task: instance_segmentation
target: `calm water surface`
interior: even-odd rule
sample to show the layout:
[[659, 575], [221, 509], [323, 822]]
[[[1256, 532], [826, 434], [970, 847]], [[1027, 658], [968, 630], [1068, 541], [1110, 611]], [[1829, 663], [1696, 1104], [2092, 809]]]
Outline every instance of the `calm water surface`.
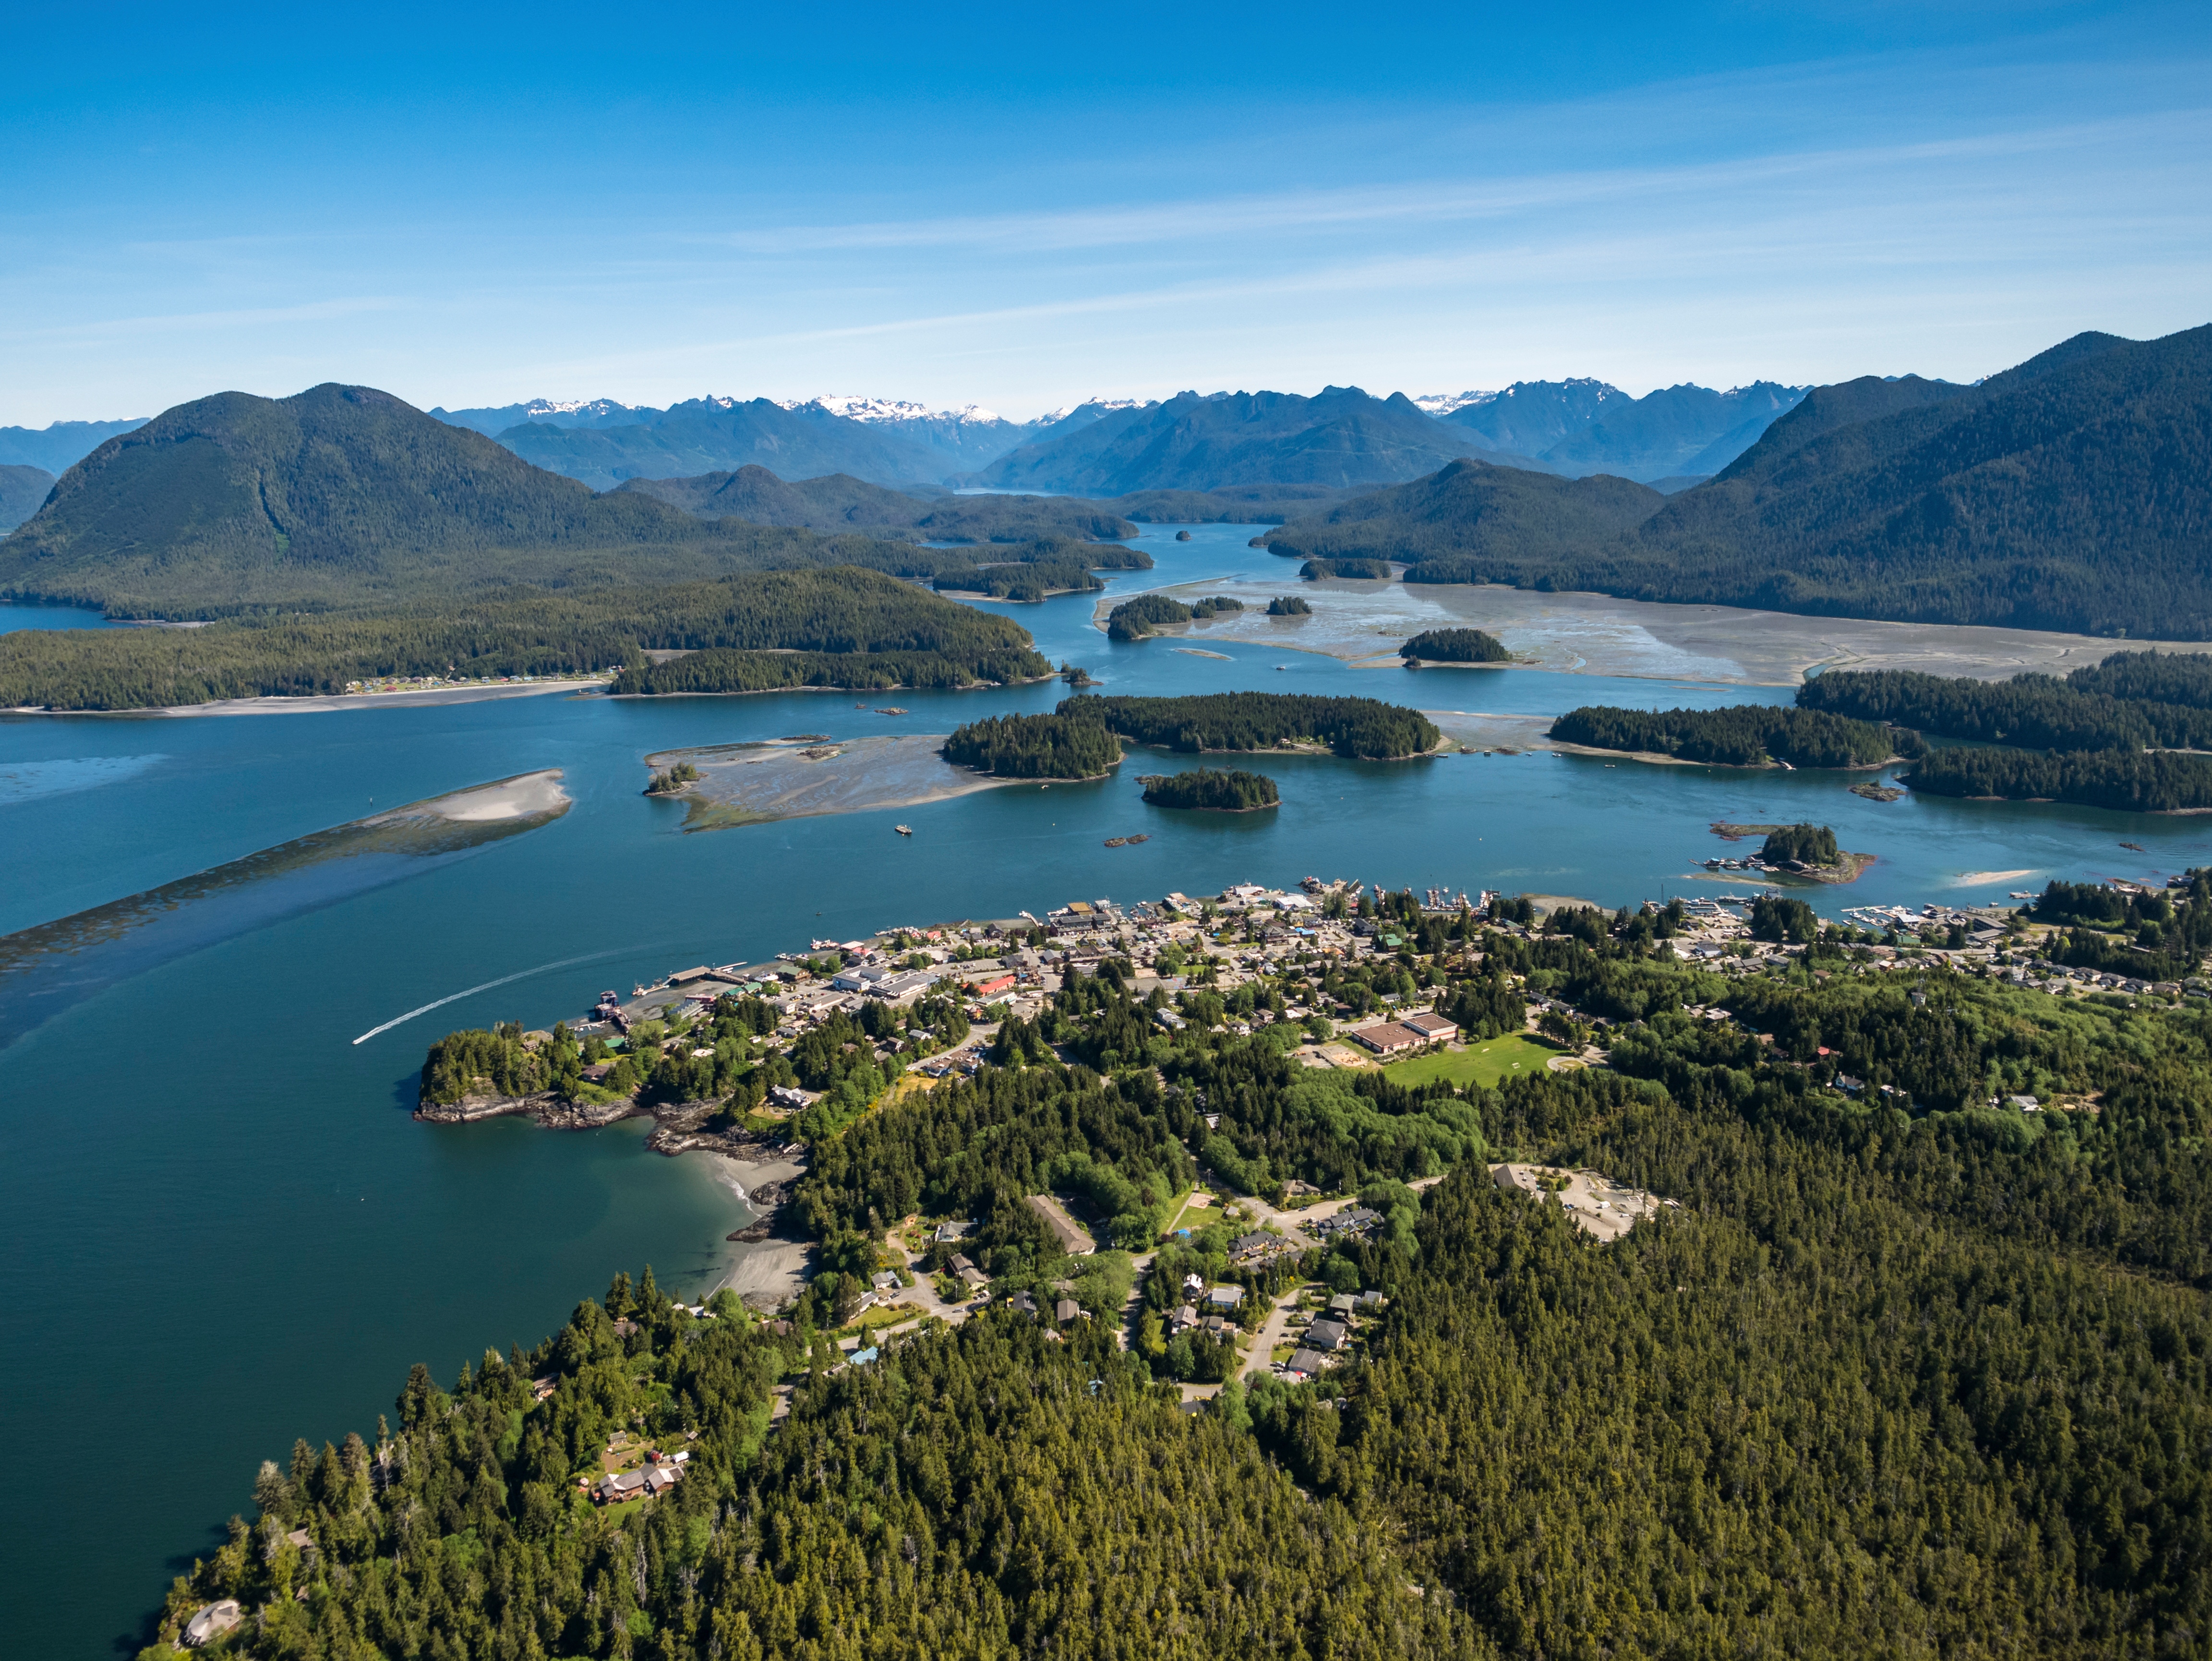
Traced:
[[[1278, 812], [1214, 819], [1145, 807], [1136, 774], [1186, 764], [1141, 751], [1104, 783], [993, 790], [928, 806], [685, 836], [683, 807], [641, 799], [647, 751], [793, 733], [938, 733], [988, 712], [1049, 709], [1064, 687], [898, 696], [908, 714], [884, 717], [834, 694], [628, 702], [561, 695], [439, 708], [244, 717], [0, 719], [0, 933], [58, 918], [395, 805], [537, 768], [562, 768], [575, 806], [562, 819], [370, 891], [313, 897], [180, 958], [30, 1011], [0, 1056], [0, 1237], [15, 1302], [4, 1340], [18, 1444], [50, 1458], [88, 1452], [116, 1478], [51, 1487], [37, 1505], [9, 1507], [0, 1566], [17, 1654], [94, 1657], [134, 1647], [167, 1576], [212, 1548], [262, 1458], [374, 1425], [418, 1358], [447, 1378], [486, 1346], [534, 1342], [622, 1267], [688, 1291], [710, 1285], [742, 1210], [703, 1161], [646, 1155], [639, 1127], [564, 1136], [514, 1123], [431, 1129], [408, 1118], [423, 1047], [451, 1027], [575, 1014], [603, 988], [895, 923], [1038, 911], [1069, 900], [1322, 877], [1579, 894], [1610, 905], [1717, 887], [1688, 880], [1692, 861], [1719, 850], [1710, 822], [1820, 820], [1881, 862], [1817, 904], [1998, 897], [2052, 876], [2154, 876], [2212, 858], [2212, 826], [2067, 808], [1854, 798], [1835, 777], [1640, 766], [1541, 755], [1378, 765], [1270, 758], [1285, 800]], [[1000, 609], [1119, 693], [1306, 691], [1542, 714], [1583, 703], [1786, 702], [1787, 691], [1506, 671], [1480, 691], [1291, 652], [1210, 642], [1227, 660], [1103, 641], [1084, 598]], [[1147, 527], [1158, 569], [1113, 578], [1116, 592], [1249, 571], [1296, 584], [1292, 565], [1244, 545], [1255, 526], [1197, 526], [1188, 545]], [[356, 1036], [437, 997], [520, 974], [356, 1046]], [[1143, 830], [1152, 841], [1109, 851], [1102, 839]]]

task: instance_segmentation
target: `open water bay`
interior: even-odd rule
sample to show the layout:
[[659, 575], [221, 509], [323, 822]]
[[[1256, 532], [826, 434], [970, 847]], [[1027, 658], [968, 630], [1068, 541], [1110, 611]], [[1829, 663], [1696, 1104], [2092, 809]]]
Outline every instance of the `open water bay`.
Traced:
[[[647, 752], [787, 736], [933, 733], [990, 712], [1048, 709], [1066, 691], [1058, 684], [974, 693], [876, 695], [896, 715], [829, 693], [639, 701], [555, 694], [495, 702], [228, 718], [0, 717], [0, 933], [49, 922], [404, 803], [539, 769], [559, 769], [572, 807], [535, 829], [423, 859], [368, 884], [310, 884], [159, 956], [72, 989], [66, 951], [33, 982], [2, 986], [0, 1253], [15, 1301], [5, 1330], [12, 1415], [24, 1461], [88, 1471], [8, 1511], [0, 1561], [15, 1653], [58, 1658], [127, 1652], [173, 1566], [214, 1547], [262, 1458], [375, 1426], [416, 1359], [446, 1378], [488, 1345], [535, 1341], [622, 1267], [690, 1292], [710, 1286], [743, 1211], [703, 1160], [646, 1155], [638, 1127], [567, 1136], [513, 1123], [431, 1129], [408, 1117], [424, 1046], [451, 1027], [577, 1014], [601, 989], [888, 926], [1306, 876], [1581, 895], [1612, 906], [1689, 891], [1693, 861], [1720, 851], [1711, 822], [1819, 820], [1879, 861], [1855, 886], [1812, 894], [1824, 912], [1847, 904], [1993, 899], [2054, 877], [2154, 877], [2212, 858], [2212, 824], [2057, 807], [1853, 797], [1838, 776], [1650, 766], [1547, 754], [1444, 757], [1389, 765], [1268, 758], [1285, 803], [1273, 812], [1216, 818], [1146, 808], [1136, 776], [1190, 764], [1140, 750], [1103, 783], [994, 788], [930, 805], [685, 834], [683, 806], [641, 799]], [[1089, 599], [1008, 607], [1052, 657], [1085, 664], [1111, 693], [1314, 691], [1505, 715], [1553, 715], [1578, 703], [1786, 701], [1790, 690], [1546, 672], [1371, 670], [1264, 643], [1167, 639], [1112, 647], [1090, 624]], [[1243, 575], [1297, 590], [1293, 566], [1244, 545], [1254, 526], [1150, 527], [1158, 570], [1115, 576], [1117, 591]], [[356, 1037], [423, 1004], [498, 981], [361, 1043]]]

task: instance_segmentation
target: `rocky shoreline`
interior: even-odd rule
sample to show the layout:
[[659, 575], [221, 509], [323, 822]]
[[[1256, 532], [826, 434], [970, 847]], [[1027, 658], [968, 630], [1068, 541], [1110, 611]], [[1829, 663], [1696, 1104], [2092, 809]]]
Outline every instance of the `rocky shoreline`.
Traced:
[[671, 1157], [690, 1151], [708, 1151], [744, 1164], [765, 1164], [786, 1156], [783, 1144], [769, 1136], [745, 1130], [711, 1131], [702, 1129], [725, 1105], [713, 1098], [649, 1106], [630, 1098], [606, 1104], [566, 1103], [549, 1092], [518, 1096], [470, 1095], [453, 1104], [418, 1103], [412, 1117], [422, 1123], [461, 1125], [502, 1116], [528, 1116], [545, 1129], [594, 1130], [634, 1117], [651, 1117], [656, 1125], [645, 1143], [649, 1150]]

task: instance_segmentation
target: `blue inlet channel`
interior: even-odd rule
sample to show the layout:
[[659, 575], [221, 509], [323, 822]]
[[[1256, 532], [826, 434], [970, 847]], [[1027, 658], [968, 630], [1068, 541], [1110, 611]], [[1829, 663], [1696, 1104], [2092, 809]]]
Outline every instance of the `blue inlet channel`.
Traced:
[[[235, 906], [173, 952], [114, 951], [97, 982], [72, 983], [68, 955], [1, 987], [0, 1208], [12, 1305], [4, 1330], [19, 1463], [78, 1472], [6, 1511], [0, 1567], [15, 1654], [94, 1658], [135, 1650], [167, 1578], [218, 1544], [261, 1459], [374, 1427], [417, 1359], [447, 1378], [487, 1347], [534, 1342], [622, 1267], [696, 1293], [725, 1269], [745, 1211], [703, 1159], [647, 1155], [639, 1127], [562, 1135], [512, 1122], [433, 1129], [409, 1119], [424, 1046], [450, 1028], [577, 1014], [601, 989], [886, 927], [1305, 877], [1578, 895], [1613, 906], [1683, 891], [1718, 822], [1820, 821], [1879, 861], [1851, 888], [1814, 896], [1829, 914], [1847, 904], [1991, 901], [2054, 876], [2152, 878], [2212, 859], [2207, 822], [2051, 806], [1853, 797], [1836, 776], [1640, 765], [1549, 755], [1450, 757], [1390, 766], [1269, 757], [1284, 801], [1277, 812], [1215, 818], [1145, 807], [1136, 775], [1186, 763], [1139, 751], [1103, 783], [988, 790], [927, 806], [684, 835], [683, 806], [641, 798], [649, 751], [793, 734], [937, 733], [988, 713], [1048, 710], [1066, 691], [1056, 684], [961, 694], [900, 693], [897, 716], [828, 693], [637, 701], [559, 694], [439, 707], [241, 716], [0, 718], [0, 934], [52, 922], [398, 805], [537, 769], [561, 768], [573, 810], [543, 827], [358, 880], [304, 881], [280, 904]], [[1208, 640], [1213, 657], [1103, 640], [1085, 597], [1000, 609], [1115, 692], [1310, 691], [1472, 704], [1468, 671], [1411, 676], [1268, 647]], [[1581, 703], [1704, 705], [1789, 699], [1791, 691], [1512, 670], [1483, 675], [1483, 710], [1551, 715]], [[1117, 592], [1241, 575], [1296, 587], [1293, 567], [1245, 544], [1257, 526], [1147, 527], [1157, 569], [1114, 576]], [[453, 991], [520, 975], [356, 1045], [357, 1035]], [[55, 612], [9, 610], [0, 627], [52, 625]]]

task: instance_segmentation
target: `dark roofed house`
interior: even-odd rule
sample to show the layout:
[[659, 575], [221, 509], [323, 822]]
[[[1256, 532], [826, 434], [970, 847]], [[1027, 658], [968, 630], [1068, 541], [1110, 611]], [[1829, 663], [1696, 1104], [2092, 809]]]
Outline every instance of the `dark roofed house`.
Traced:
[[1306, 1378], [1313, 1377], [1322, 1370], [1326, 1358], [1320, 1354], [1309, 1348], [1301, 1348], [1295, 1352], [1285, 1365], [1285, 1371]]
[[1335, 1351], [1343, 1348], [1348, 1339], [1350, 1330], [1343, 1323], [1325, 1317], [1315, 1319], [1307, 1328], [1304, 1341], [1307, 1347], [1325, 1351]]
[[1080, 1305], [1072, 1298], [1061, 1298], [1056, 1304], [1054, 1309], [1054, 1317], [1057, 1323], [1063, 1324], [1074, 1321], [1083, 1314]]
[[1265, 1254], [1288, 1244], [1282, 1237], [1261, 1232], [1255, 1232], [1239, 1238], [1231, 1244], [1229, 1254], [1232, 1260], [1242, 1260]]

